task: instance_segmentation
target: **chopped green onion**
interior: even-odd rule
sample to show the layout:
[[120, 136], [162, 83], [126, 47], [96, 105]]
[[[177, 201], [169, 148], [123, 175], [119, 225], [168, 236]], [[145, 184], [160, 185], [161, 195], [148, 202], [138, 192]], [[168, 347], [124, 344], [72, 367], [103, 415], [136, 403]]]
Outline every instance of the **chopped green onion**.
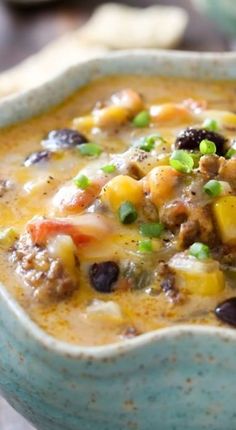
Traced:
[[139, 148], [147, 152], [149, 152], [154, 149], [156, 141], [159, 140], [163, 140], [163, 138], [158, 134], [155, 134], [147, 136], [141, 141], [141, 145], [140, 143]]
[[153, 251], [152, 241], [150, 239], [147, 239], [139, 241], [139, 251], [142, 253], [149, 253]]
[[207, 118], [203, 123], [202, 127], [207, 130], [210, 131], [215, 132], [219, 131], [219, 126], [218, 122], [214, 119]]
[[201, 156], [202, 155], [198, 152], [191, 152], [191, 156], [194, 162], [194, 168], [198, 168], [199, 167], [199, 163]]
[[144, 236], [151, 238], [156, 238], [160, 237], [160, 236], [164, 230], [164, 225], [160, 223], [144, 223], [140, 225], [140, 233]]
[[78, 149], [81, 154], [81, 155], [94, 156], [98, 156], [102, 153], [102, 149], [99, 144], [93, 143], [84, 143], [76, 147], [78, 148]]
[[222, 184], [218, 181], [213, 179], [213, 180], [208, 181], [204, 186], [203, 188], [206, 193], [212, 197], [216, 197], [220, 195], [222, 191]]
[[120, 206], [118, 212], [119, 218], [121, 223], [126, 224], [130, 224], [134, 222], [137, 218], [138, 215], [136, 210], [134, 206], [131, 202], [127, 201]]
[[202, 260], [206, 259], [210, 257], [210, 251], [208, 246], [200, 242], [194, 242], [189, 249], [189, 254], [200, 260]]
[[84, 190], [89, 186], [91, 182], [89, 178], [85, 175], [81, 174], [83, 175], [76, 176], [73, 180], [76, 186], [81, 189]]
[[205, 139], [201, 141], [199, 147], [201, 154], [206, 155], [215, 154], [216, 152], [216, 147], [215, 143], [207, 139]]
[[142, 142], [139, 147], [141, 148], [139, 149], [145, 150], [143, 151], [149, 152], [153, 150], [155, 145], [155, 141], [150, 140], [149, 141], [146, 137]]
[[150, 122], [150, 116], [149, 112], [145, 110], [146, 111], [141, 111], [141, 112], [137, 114], [133, 120], [133, 123], [136, 127], [143, 128], [148, 126]]
[[232, 146], [231, 148], [229, 148], [225, 155], [225, 158], [228, 159], [232, 158], [235, 154], [236, 156], [236, 148], [235, 150]]
[[104, 166], [100, 169], [105, 173], [112, 173], [116, 171], [116, 166], [113, 164], [109, 164]]
[[175, 150], [172, 154], [170, 158], [170, 165], [175, 169], [180, 172], [185, 173], [190, 173], [192, 170], [194, 166], [194, 161], [190, 154], [186, 151], [182, 150]]

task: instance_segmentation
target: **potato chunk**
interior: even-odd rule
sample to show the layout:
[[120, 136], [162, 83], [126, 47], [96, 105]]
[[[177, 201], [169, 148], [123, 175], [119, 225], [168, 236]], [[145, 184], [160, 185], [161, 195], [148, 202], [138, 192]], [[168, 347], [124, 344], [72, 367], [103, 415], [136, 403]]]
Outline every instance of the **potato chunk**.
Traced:
[[175, 272], [176, 284], [179, 289], [183, 289], [189, 293], [202, 296], [213, 296], [218, 294], [224, 289], [225, 283], [223, 272], [219, 268], [219, 264], [216, 260], [208, 259], [205, 261], [200, 261], [195, 258], [184, 253], [177, 254], [170, 260], [169, 265]]

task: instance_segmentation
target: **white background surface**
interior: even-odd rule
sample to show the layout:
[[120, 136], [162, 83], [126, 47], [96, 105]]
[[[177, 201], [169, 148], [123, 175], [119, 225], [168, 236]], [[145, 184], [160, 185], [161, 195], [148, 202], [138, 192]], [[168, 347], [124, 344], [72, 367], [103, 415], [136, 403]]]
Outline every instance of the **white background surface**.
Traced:
[[29, 424], [18, 414], [0, 397], [0, 430], [36, 430]]

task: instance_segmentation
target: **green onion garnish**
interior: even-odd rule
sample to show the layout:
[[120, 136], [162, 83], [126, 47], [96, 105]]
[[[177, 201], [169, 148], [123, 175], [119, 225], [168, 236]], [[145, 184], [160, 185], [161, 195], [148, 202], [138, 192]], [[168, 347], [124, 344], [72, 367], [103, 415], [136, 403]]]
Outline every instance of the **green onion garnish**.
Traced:
[[185, 173], [190, 173], [192, 170], [194, 166], [194, 161], [190, 154], [186, 151], [182, 150], [175, 150], [172, 154], [170, 158], [170, 165], [175, 169], [180, 172]]
[[215, 154], [216, 152], [216, 147], [215, 143], [207, 139], [205, 139], [201, 141], [199, 147], [201, 154], [206, 155]]
[[200, 242], [196, 242], [192, 244], [189, 249], [189, 255], [193, 256], [198, 259], [201, 260], [202, 260], [206, 259], [210, 257], [210, 251], [208, 246]]
[[140, 233], [144, 236], [151, 238], [159, 238], [162, 233], [164, 230], [164, 225], [160, 223], [144, 223], [140, 225]]
[[208, 181], [204, 186], [203, 188], [206, 193], [212, 197], [216, 197], [220, 195], [222, 191], [222, 184], [218, 181], [213, 179], [213, 180]]
[[93, 143], [85, 143], [81, 144], [77, 147], [81, 155], [94, 156], [98, 156], [102, 153], [102, 149], [99, 144]]
[[140, 149], [145, 150], [143, 151], [149, 152], [153, 150], [155, 145], [155, 142], [151, 140], [148, 140], [146, 137], [143, 142], [139, 145]]
[[141, 142], [139, 146], [139, 148], [147, 152], [149, 152], [153, 150], [155, 146], [156, 141], [159, 140], [163, 140], [163, 138], [158, 134], [154, 134], [152, 135], [146, 136]]
[[104, 166], [100, 169], [105, 173], [112, 173], [116, 171], [116, 166], [113, 164], [109, 164]]
[[139, 246], [138, 248], [141, 253], [149, 253], [153, 251], [152, 241], [150, 239], [147, 239], [139, 241]]
[[76, 186], [81, 189], [84, 190], [89, 186], [91, 182], [89, 178], [85, 175], [81, 174], [83, 175], [76, 176], [73, 180]]
[[131, 202], [127, 201], [120, 206], [118, 212], [119, 218], [121, 223], [126, 224], [130, 224], [134, 222], [137, 218], [138, 215], [136, 210], [134, 206]]
[[215, 132], [219, 131], [219, 126], [218, 122], [214, 119], [207, 118], [203, 123], [202, 127], [207, 130], [210, 131]]
[[135, 116], [133, 120], [133, 124], [137, 127], [141, 128], [146, 127], [149, 125], [150, 121], [150, 116], [149, 112], [145, 110], [146, 111], [142, 111]]
[[194, 162], [194, 168], [198, 168], [199, 167], [199, 163], [201, 156], [202, 155], [198, 152], [191, 152], [191, 156]]
[[232, 148], [229, 148], [225, 155], [225, 158], [228, 159], [232, 158], [235, 154], [236, 156], [236, 148], [235, 150], [232, 146]]

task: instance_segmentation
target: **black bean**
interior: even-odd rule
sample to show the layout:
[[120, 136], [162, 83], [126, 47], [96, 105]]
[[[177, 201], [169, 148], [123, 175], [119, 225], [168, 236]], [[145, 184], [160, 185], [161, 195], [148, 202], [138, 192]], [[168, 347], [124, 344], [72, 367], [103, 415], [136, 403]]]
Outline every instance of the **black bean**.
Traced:
[[176, 139], [175, 144], [175, 148], [180, 149], [191, 150], [195, 150], [199, 149], [199, 145], [202, 140], [207, 139], [215, 143], [217, 150], [217, 155], [224, 155], [225, 150], [225, 146], [227, 139], [222, 135], [218, 133], [204, 129], [198, 129], [189, 127], [180, 132]]
[[83, 143], [87, 143], [88, 141], [86, 137], [86, 136], [75, 130], [71, 129], [63, 128], [65, 129], [54, 130], [50, 131], [48, 135], [43, 141], [42, 143], [44, 147], [50, 150], [56, 150], [61, 149], [72, 148]]
[[233, 297], [226, 300], [218, 305], [215, 310], [215, 314], [217, 318], [224, 322], [228, 324], [236, 327], [236, 297]]
[[113, 291], [114, 287], [114, 283], [118, 280], [119, 274], [120, 272], [119, 267], [116, 262], [111, 261], [108, 261], [100, 263], [95, 263], [90, 267], [89, 272], [89, 276], [91, 284], [95, 290], [101, 292], [105, 293], [109, 293]]
[[41, 150], [43, 151], [39, 151], [29, 154], [26, 158], [24, 162], [24, 166], [28, 167], [34, 164], [36, 164], [40, 162], [47, 161], [50, 157], [50, 152], [46, 150]]

